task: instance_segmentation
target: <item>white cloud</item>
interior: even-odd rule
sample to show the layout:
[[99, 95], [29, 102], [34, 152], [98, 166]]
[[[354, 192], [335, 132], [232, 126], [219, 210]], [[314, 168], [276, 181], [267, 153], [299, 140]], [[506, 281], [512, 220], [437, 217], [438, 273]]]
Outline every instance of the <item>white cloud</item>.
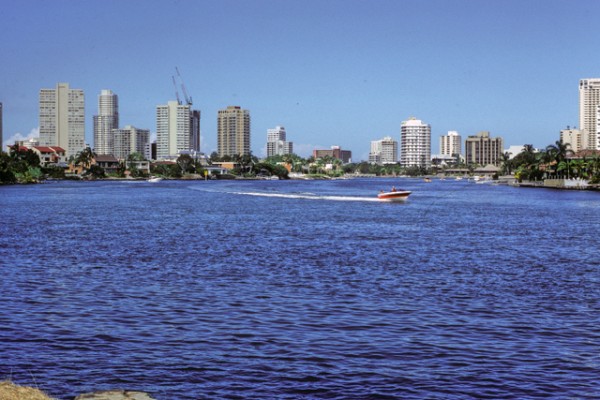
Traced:
[[36, 128], [32, 128], [29, 134], [25, 135], [25, 136], [19, 132], [18, 132], [11, 136], [3, 140], [4, 148], [3, 150], [6, 151], [8, 150], [8, 145], [9, 145], [13, 146], [16, 141], [22, 141], [31, 139], [35, 138], [39, 138], [39, 127], [34, 127]]

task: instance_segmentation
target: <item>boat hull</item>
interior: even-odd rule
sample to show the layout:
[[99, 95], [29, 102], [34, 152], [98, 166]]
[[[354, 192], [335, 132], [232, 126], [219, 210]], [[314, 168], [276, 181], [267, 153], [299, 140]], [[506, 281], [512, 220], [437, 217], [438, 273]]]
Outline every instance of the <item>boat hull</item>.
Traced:
[[394, 202], [401, 201], [405, 201], [411, 193], [410, 191], [396, 191], [394, 192], [387, 192], [379, 193], [378, 195], [378, 199], [382, 201]]

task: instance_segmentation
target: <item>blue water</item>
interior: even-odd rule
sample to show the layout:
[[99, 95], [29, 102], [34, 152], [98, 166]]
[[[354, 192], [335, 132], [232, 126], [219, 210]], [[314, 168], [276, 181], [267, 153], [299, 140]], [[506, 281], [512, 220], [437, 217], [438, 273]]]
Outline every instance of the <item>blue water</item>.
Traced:
[[[59, 399], [71, 399], [78, 393], [117, 388], [148, 391], [157, 399], [547, 399], [600, 399], [600, 192], [516, 188], [466, 182], [376, 179], [354, 179], [333, 181], [268, 181], [66, 182], [0, 188], [0, 378], [40, 387]], [[414, 191], [405, 204], [373, 202], [376, 192], [394, 186]]]

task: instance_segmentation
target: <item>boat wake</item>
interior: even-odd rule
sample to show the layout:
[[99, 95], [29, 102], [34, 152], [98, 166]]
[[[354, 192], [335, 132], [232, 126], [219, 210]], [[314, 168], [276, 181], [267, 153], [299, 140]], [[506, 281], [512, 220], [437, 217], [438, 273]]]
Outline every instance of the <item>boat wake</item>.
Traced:
[[255, 196], [262, 197], [280, 198], [297, 199], [317, 200], [334, 201], [349, 201], [372, 202], [379, 202], [380, 200], [375, 197], [343, 196], [318, 195], [310, 193], [276, 193], [254, 192], [229, 192], [229, 193], [237, 195]]

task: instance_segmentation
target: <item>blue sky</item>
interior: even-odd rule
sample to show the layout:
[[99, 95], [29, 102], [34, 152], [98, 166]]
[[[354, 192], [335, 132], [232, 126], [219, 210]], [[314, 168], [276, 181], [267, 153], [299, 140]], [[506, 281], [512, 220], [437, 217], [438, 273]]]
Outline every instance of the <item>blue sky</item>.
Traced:
[[101, 89], [110, 89], [119, 95], [121, 125], [130, 124], [156, 132], [155, 106], [176, 99], [171, 78], [178, 66], [195, 106], [201, 110], [202, 151], [209, 153], [216, 150], [216, 111], [234, 104], [250, 110], [252, 121], [252, 151], [263, 156], [267, 129], [283, 124], [298, 154], [308, 156], [313, 149], [338, 145], [353, 152], [354, 161], [367, 158], [371, 141], [387, 136], [400, 140], [400, 123], [412, 116], [432, 125], [432, 153], [439, 152], [439, 136], [456, 129], [464, 138], [483, 130], [504, 138], [505, 146], [529, 143], [542, 148], [558, 139], [560, 129], [578, 124], [578, 83], [581, 78], [600, 77], [599, 34], [593, 21], [600, 12], [600, 1], [512, 0], [497, 1], [475, 0], [244, 0], [186, 1], [98, 0], [3, 1], [0, 10], [0, 101], [4, 103], [4, 141], [34, 134], [38, 126], [38, 95], [41, 88], [53, 88], [57, 82], [69, 82], [72, 87], [86, 91], [86, 142], [93, 144], [92, 118], [97, 112], [97, 98]]

